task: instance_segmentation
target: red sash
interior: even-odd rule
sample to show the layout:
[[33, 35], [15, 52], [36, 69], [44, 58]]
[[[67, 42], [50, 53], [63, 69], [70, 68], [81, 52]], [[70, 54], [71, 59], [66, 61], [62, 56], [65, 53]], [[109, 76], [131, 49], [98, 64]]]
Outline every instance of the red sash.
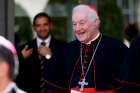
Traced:
[[[99, 91], [101, 90], [97, 91], [96, 90], [95, 88], [83, 88], [83, 92], [81, 93], [116, 93], [115, 90], [103, 90]], [[71, 90], [80, 91], [80, 89], [78, 88], [71, 88]]]

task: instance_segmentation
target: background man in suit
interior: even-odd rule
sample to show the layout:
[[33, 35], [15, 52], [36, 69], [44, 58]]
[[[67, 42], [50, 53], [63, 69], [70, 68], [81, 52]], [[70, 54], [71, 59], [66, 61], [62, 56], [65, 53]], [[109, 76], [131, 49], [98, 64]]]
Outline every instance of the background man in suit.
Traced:
[[0, 41], [1, 39], [0, 44], [0, 93], [27, 93], [18, 88], [14, 81], [14, 80], [16, 77], [18, 73], [18, 66], [19, 62], [18, 64], [17, 54], [16, 50], [13, 44], [8, 40], [1, 36], [0, 37]]
[[63, 76], [63, 67], [62, 69], [63, 63], [62, 52], [64, 44], [64, 43], [61, 42], [53, 38], [53, 37], [50, 33], [50, 32], [52, 28], [52, 21], [50, 17], [47, 14], [43, 13], [39, 13], [34, 17], [33, 24], [33, 28], [37, 35], [36, 38], [31, 41], [28, 42], [19, 49], [18, 52], [20, 60], [21, 61], [20, 64], [21, 70], [20, 68], [20, 73], [17, 79], [17, 82], [21, 88], [29, 92], [30, 93], [57, 93], [62, 89], [57, 88], [57, 86], [62, 86], [63, 84], [61, 80], [64, 80], [62, 74]]
[[127, 48], [123, 43], [118, 40], [115, 39], [107, 36], [105, 36], [99, 31], [100, 21], [99, 17], [94, 7], [90, 5], [80, 4], [82, 5], [78, 5], [73, 9], [72, 13], [72, 17], [73, 31], [77, 39], [73, 41], [66, 46], [65, 51], [64, 57], [65, 59], [65, 64], [67, 75], [67, 84], [70, 89], [71, 93], [116, 93], [117, 86], [116, 83], [115, 79], [117, 76], [119, 69], [120, 65], [123, 61]]

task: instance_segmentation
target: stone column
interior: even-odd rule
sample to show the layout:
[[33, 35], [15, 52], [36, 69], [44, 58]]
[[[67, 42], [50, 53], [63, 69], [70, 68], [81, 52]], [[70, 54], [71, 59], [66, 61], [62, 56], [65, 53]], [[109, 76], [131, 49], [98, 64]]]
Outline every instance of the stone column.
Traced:
[[14, 0], [0, 0], [0, 12], [1, 10], [0, 19], [0, 35], [2, 35], [7, 38], [13, 42], [14, 42]]

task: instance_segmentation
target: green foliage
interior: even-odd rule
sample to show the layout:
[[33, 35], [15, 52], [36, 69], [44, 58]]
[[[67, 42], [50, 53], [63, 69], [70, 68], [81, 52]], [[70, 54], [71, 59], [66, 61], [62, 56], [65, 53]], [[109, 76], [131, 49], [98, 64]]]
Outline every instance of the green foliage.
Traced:
[[65, 17], [52, 17], [53, 23], [53, 30], [51, 32], [54, 37], [59, 40], [66, 41], [67, 39], [67, 34], [66, 36], [67, 27], [66, 29], [67, 25], [67, 18]]
[[29, 18], [27, 17], [16, 17], [15, 19], [15, 23], [16, 27], [17, 27], [19, 28], [15, 30], [17, 30], [15, 33], [15, 42], [17, 46], [19, 46], [28, 41], [32, 39], [32, 27], [30, 26], [32, 26]]
[[123, 21], [123, 16], [121, 12], [120, 8], [118, 8], [116, 1], [117, 0], [98, 0], [98, 10], [101, 22], [101, 24], [100, 28], [101, 32], [109, 36], [117, 38], [121, 40], [122, 39]]

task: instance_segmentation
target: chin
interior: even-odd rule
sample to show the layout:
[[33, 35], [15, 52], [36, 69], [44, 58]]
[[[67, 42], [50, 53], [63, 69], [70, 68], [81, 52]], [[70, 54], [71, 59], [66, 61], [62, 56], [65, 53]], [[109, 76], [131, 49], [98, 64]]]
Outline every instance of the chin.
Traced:
[[38, 36], [42, 39], [45, 39], [49, 36], [47, 35], [45, 36]]
[[84, 43], [84, 40], [78, 39], [81, 43]]

